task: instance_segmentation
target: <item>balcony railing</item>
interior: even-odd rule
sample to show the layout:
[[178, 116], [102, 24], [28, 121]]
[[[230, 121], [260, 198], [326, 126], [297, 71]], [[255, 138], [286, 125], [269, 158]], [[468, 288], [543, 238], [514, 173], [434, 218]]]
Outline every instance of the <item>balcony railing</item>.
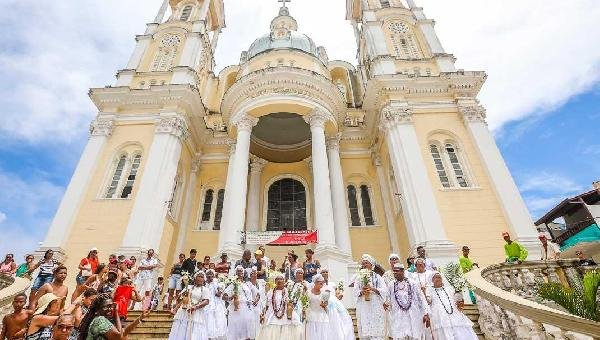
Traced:
[[486, 268], [473, 270], [467, 274], [467, 280], [473, 287], [474, 291], [478, 297], [477, 304], [480, 313], [479, 324], [487, 339], [600, 339], [600, 323], [578, 317], [563, 311], [553, 303], [541, 299], [537, 295], [539, 285], [544, 282], [556, 282], [572, 287], [581, 286], [583, 273], [594, 268], [587, 267], [578, 267], [578, 260], [559, 260], [557, 261], [537, 261], [525, 262], [519, 265], [503, 264], [494, 265]]

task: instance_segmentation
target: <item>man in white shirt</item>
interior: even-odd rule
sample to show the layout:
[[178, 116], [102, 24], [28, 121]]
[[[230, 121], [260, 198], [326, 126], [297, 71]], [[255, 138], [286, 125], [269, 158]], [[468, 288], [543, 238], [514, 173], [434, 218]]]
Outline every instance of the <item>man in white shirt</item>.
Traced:
[[418, 246], [417, 248], [417, 252], [418, 258], [422, 258], [425, 262], [425, 266], [427, 270], [432, 271], [437, 271], [437, 268], [435, 264], [431, 259], [427, 258], [426, 259], [426, 255], [425, 248], [422, 246]]
[[541, 260], [546, 261], [551, 260], [556, 260], [560, 259], [560, 248], [557, 244], [552, 242], [548, 240], [545, 234], [540, 234], [539, 237], [538, 237], [542, 245], [542, 256]]
[[154, 278], [154, 273], [155, 269], [159, 267], [159, 263], [158, 259], [154, 258], [154, 249], [149, 249], [147, 253], [147, 257], [141, 260], [138, 268], [139, 272], [138, 277], [138, 292], [144, 295], [144, 298], [142, 307], [145, 311], [149, 308], [150, 304], [150, 294], [152, 290], [152, 282]]

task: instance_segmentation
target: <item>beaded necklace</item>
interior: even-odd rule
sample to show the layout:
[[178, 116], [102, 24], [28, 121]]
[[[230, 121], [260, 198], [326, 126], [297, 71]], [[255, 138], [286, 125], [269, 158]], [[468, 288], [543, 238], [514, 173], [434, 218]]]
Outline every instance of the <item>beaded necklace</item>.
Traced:
[[[404, 280], [394, 282], [394, 295], [396, 302], [400, 308], [401, 310], [406, 311], [411, 308], [413, 298], [412, 289], [412, 285], [408, 282], [406, 278], [402, 279]], [[398, 293], [399, 290], [404, 290], [408, 285], [408, 303], [406, 304], [401, 303]], [[400, 289], [400, 283], [404, 283], [404, 287]]]
[[285, 301], [285, 297], [287, 293], [284, 288], [281, 292], [282, 292], [281, 301], [279, 305], [279, 308], [277, 308], [276, 303], [276, 294], [277, 290], [273, 291], [272, 301], [272, 305], [274, 313], [277, 319], [282, 319], [285, 313], [285, 307], [284, 309]]
[[447, 294], [446, 290], [442, 288], [441, 290], [443, 291], [446, 296], [447, 301], [448, 300], [450, 308], [450, 311], [447, 309], [445, 304], [443, 303], [441, 298], [438, 292], [439, 288], [434, 288], [434, 290], [439, 300], [447, 314], [451, 315], [452, 313], [453, 315], [453, 305], [448, 294]]
[[242, 282], [241, 289], [244, 295], [248, 309], [251, 309], [251, 299], [249, 299], [245, 289], [244, 288], [245, 285], [246, 287], [248, 286], [243, 283]]

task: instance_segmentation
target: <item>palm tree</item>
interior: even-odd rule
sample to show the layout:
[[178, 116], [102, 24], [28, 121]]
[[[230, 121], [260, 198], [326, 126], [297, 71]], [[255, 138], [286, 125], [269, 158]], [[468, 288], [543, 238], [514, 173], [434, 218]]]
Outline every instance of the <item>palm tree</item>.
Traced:
[[584, 318], [596, 321], [600, 321], [600, 312], [597, 297], [597, 292], [600, 285], [600, 271], [594, 270], [588, 272], [584, 275], [582, 288], [574, 288], [566, 287], [558, 283], [542, 283], [539, 288], [538, 295], [544, 299], [553, 301], [564, 308], [570, 313]]

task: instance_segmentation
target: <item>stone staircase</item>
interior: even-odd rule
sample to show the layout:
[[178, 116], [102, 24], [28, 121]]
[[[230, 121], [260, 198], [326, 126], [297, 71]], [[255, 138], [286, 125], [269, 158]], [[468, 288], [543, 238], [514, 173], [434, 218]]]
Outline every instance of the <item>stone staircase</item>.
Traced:
[[[152, 312], [152, 314], [127, 337], [131, 340], [143, 339], [146, 340], [163, 340], [168, 338], [172, 323], [172, 317], [169, 312], [161, 311]], [[485, 339], [479, 327], [478, 321], [479, 317], [479, 312], [476, 305], [466, 304], [463, 312], [468, 316], [470, 320], [474, 322], [474, 329], [479, 338], [483, 340]], [[353, 321], [355, 334], [358, 334], [356, 315], [356, 310], [353, 308], [348, 310]], [[132, 321], [140, 315], [140, 311], [131, 311], [128, 316], [128, 322]]]

